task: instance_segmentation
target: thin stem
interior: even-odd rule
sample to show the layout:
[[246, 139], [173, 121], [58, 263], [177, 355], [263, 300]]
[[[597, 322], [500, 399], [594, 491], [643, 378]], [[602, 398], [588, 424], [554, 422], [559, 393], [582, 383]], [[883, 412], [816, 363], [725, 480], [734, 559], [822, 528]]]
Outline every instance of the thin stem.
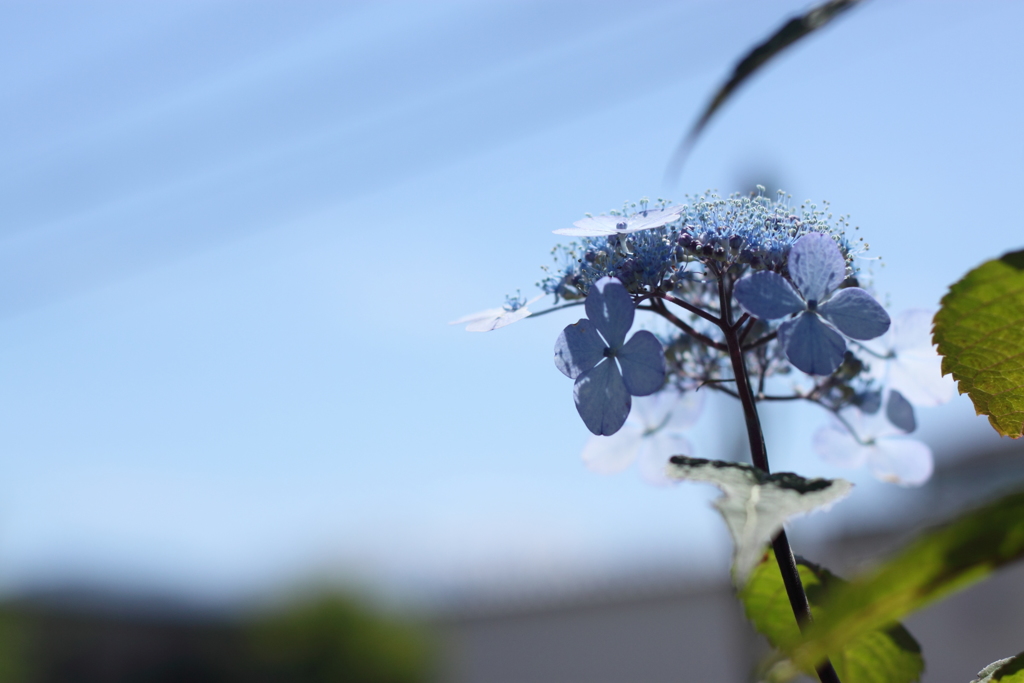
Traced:
[[729, 395], [738, 400], [740, 399], [739, 394], [717, 383], [710, 384], [706, 383], [699, 386], [702, 387], [706, 386], [710, 389], [716, 390]]
[[758, 319], [751, 317], [744, 328], [742, 330], [739, 335], [739, 339], [741, 343], [745, 340], [747, 336], [756, 323]]
[[659, 314], [691, 336], [706, 345], [715, 349], [723, 351], [727, 351], [727, 346], [721, 342], [717, 342], [696, 330], [673, 314], [665, 307], [664, 303], [656, 299], [651, 299], [651, 310]]
[[777, 331], [774, 331], [743, 347], [743, 351], [748, 351], [763, 345], [771, 341], [777, 337]]
[[848, 431], [853, 439], [859, 444], [863, 446], [869, 446], [873, 445], [874, 441], [865, 441], [857, 432], [846, 418], [837, 410], [822, 405], [817, 399], [815, 395], [822, 387], [817, 387], [808, 394], [795, 394], [784, 396], [777, 396], [760, 394], [756, 397], [758, 401], [783, 401], [804, 400], [819, 406], [831, 413]]
[[[719, 277], [720, 306], [722, 314], [721, 328], [725, 336], [736, 382], [736, 390], [743, 406], [753, 464], [766, 473], [770, 471], [765, 444], [754, 397], [750, 384], [741, 344], [736, 329], [731, 322], [731, 293], [724, 278]], [[799, 628], [803, 631], [812, 620], [809, 603], [800, 578], [793, 552], [783, 528], [772, 540], [773, 549], [782, 575], [788, 598]], [[840, 683], [839, 677], [828, 658], [815, 668], [821, 683]]]
[[710, 388], [720, 389], [738, 398], [738, 395], [731, 391], [720, 386], [723, 383], [733, 382], [736, 380], [730, 379], [709, 379], [697, 385], [695, 392], [706, 386]]
[[[764, 392], [769, 361], [766, 354], [759, 354], [758, 357], [760, 369], [758, 388], [758, 397], [764, 396]], [[745, 335], [747, 330], [743, 331]], [[742, 343], [742, 336], [740, 340]]]
[[889, 360], [895, 357], [895, 353], [891, 351], [885, 354], [879, 353], [860, 343], [855, 340], [851, 340], [855, 345], [868, 354], [880, 359]]
[[738, 393], [742, 403], [751, 451], [751, 455], [754, 466], [766, 472], [770, 472], [761, 426], [743, 357], [737, 333], [731, 322], [730, 294], [727, 289], [724, 279], [719, 279], [719, 286], [721, 306], [723, 318], [721, 327], [725, 336]]
[[583, 301], [578, 302], [567, 303], [537, 312], [533, 312], [527, 317], [533, 318], [541, 316], [549, 313], [567, 308], [584, 305]]
[[831, 410], [835, 418], [846, 428], [857, 443], [863, 446], [869, 446], [873, 445], [872, 442], [868, 442], [864, 441], [852, 426], [847, 419], [846, 419], [837, 411]]
[[664, 300], [671, 302], [704, 319], [716, 325], [721, 326], [721, 320], [717, 317], [690, 303], [684, 300], [667, 293], [663, 293], [657, 296]]

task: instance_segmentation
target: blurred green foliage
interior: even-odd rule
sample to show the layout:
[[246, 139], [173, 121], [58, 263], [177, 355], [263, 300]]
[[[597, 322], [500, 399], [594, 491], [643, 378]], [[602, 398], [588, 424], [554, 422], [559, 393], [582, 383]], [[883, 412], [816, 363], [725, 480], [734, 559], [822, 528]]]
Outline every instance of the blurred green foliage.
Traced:
[[[920, 645], [900, 623], [892, 623], [884, 627], [862, 633], [827, 653], [843, 683], [910, 683], [919, 679], [924, 668]], [[758, 631], [765, 635], [774, 647], [788, 651], [800, 642], [801, 636], [788, 599], [781, 574], [773, 552], [769, 550], [754, 570], [739, 595], [748, 617]], [[798, 558], [798, 570], [811, 607], [812, 613], [817, 620], [823, 618], [825, 597], [829, 591], [847, 583], [819, 565]], [[813, 667], [808, 667], [808, 672], [813, 674]]]
[[0, 612], [0, 683], [16, 683], [35, 679], [30, 673], [28, 650], [29, 620], [24, 616], [5, 610]]
[[265, 615], [247, 627], [247, 641], [252, 662], [267, 680], [298, 681], [313, 683], [343, 682], [348, 683], [420, 683], [428, 680], [431, 669], [430, 649], [423, 633], [411, 626], [371, 611], [347, 596], [328, 595], [298, 604], [285, 611]]
[[423, 683], [433, 679], [434, 653], [425, 629], [406, 620], [389, 616], [349, 596], [327, 593], [243, 617], [160, 610], [144, 603], [126, 607], [122, 603], [91, 600], [88, 608], [73, 604], [18, 602], [0, 606], [0, 683], [96, 682], [111, 683], [215, 682], [234, 683]]
[[922, 534], [894, 557], [872, 571], [833, 588], [822, 602], [823, 612], [806, 631], [801, 642], [788, 650], [795, 663], [805, 670], [831, 653], [869, 632], [889, 627], [897, 620], [914, 611], [948, 596], [990, 576], [995, 570], [1024, 558], [1024, 491], [1019, 491], [959, 516], [951, 522]]

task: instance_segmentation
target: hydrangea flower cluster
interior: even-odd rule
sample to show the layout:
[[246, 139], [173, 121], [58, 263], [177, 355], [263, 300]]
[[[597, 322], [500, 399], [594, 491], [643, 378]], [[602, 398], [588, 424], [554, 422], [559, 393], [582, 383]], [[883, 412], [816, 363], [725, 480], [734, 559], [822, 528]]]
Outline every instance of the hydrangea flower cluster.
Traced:
[[[554, 365], [574, 381], [573, 398], [583, 422], [594, 435], [584, 451], [588, 463], [597, 469], [614, 471], [643, 453], [643, 469], [648, 478], [685, 444], [678, 432], [681, 420], [668, 417], [694, 413], [677, 407], [692, 403], [695, 391], [704, 388], [749, 401], [803, 400], [819, 405], [831, 415], [830, 423], [814, 437], [814, 447], [827, 461], [852, 466], [866, 464], [879, 479], [905, 485], [919, 485], [931, 475], [931, 454], [926, 445], [905, 436], [915, 430], [914, 406], [934, 406], [953, 397], [953, 382], [940, 376], [938, 356], [930, 343], [930, 313], [911, 310], [894, 321], [864, 285], [856, 260], [868, 246], [847, 236], [848, 221], [810, 203], [794, 208], [783, 194], [771, 199], [760, 194], [722, 198], [708, 193], [678, 205], [644, 200], [602, 216], [589, 216], [555, 233], [578, 238], [568, 245], [554, 248], [556, 267], [548, 267], [538, 287], [555, 300], [553, 310], [583, 304], [587, 316], [566, 327], [555, 342]], [[505, 306], [459, 320], [473, 330], [494, 329], [531, 315], [519, 297]], [[649, 313], [661, 327], [636, 332], [627, 340], [637, 310]]]

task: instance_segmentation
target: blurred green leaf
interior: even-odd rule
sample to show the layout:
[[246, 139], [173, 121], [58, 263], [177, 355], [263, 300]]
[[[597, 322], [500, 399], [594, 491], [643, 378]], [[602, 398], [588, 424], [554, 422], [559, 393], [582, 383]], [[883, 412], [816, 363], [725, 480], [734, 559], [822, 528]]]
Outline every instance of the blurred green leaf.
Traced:
[[677, 148], [667, 174], [670, 179], [677, 175], [697, 138], [717, 111], [741, 84], [761, 68], [772, 58], [797, 41], [824, 26], [841, 13], [857, 4], [863, 0], [830, 0], [812, 8], [803, 14], [792, 18], [766, 40], [749, 51], [734, 68], [730, 78], [721, 86]]
[[1024, 556], [1024, 492], [1017, 492], [962, 516], [950, 523], [924, 534], [895, 557], [877, 569], [829, 592], [820, 617], [807, 629], [804, 641], [789, 651], [795, 663], [804, 670], [866, 633], [887, 627], [911, 612], [981, 580], [998, 568]]
[[982, 669], [971, 683], [1024, 683], [1024, 652], [1015, 656], [997, 661]]
[[669, 476], [675, 479], [706, 482], [716, 485], [724, 495], [716, 499], [712, 505], [721, 513], [734, 540], [733, 574], [737, 585], [742, 585], [762, 555], [764, 548], [789, 519], [822, 508], [826, 508], [847, 495], [853, 486], [850, 482], [840, 479], [807, 479], [791, 473], [767, 474], [747, 464], [674, 456], [669, 463]]
[[987, 415], [993, 428], [1002, 435], [1018, 438], [1024, 433], [1024, 251], [1017, 251], [984, 263], [951, 287], [935, 317], [934, 340], [941, 355], [943, 374], [951, 373], [958, 382], [960, 392], [970, 395], [978, 414]]
[[[845, 683], [911, 683], [918, 680], [924, 668], [920, 645], [903, 626], [897, 623], [881, 629], [865, 632], [840, 649], [828, 653], [840, 679]], [[773, 553], [769, 552], [753, 570], [748, 582], [739, 593], [748, 617], [758, 631], [765, 635], [772, 645], [784, 651], [792, 649], [800, 640], [800, 633], [788, 599], [782, 577]], [[798, 568], [814, 617], [819, 618], [823, 613], [821, 604], [827, 593], [846, 582], [820, 566], [798, 557]], [[773, 672], [784, 668], [777, 662], [772, 667]], [[774, 673], [776, 681], [780, 674]]]

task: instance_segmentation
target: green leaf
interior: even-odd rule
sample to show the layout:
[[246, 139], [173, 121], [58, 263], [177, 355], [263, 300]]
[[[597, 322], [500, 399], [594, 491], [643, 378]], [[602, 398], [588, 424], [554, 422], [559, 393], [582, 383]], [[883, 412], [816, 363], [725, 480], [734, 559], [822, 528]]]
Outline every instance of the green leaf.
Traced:
[[1024, 492], [1017, 492], [964, 515], [946, 525], [925, 533], [895, 557], [875, 570], [831, 591], [824, 605], [823, 616], [807, 629], [804, 641], [789, 652], [796, 664], [804, 669], [864, 634], [891, 624], [911, 612], [985, 578], [996, 569], [1024, 556]]
[[697, 138], [717, 111], [741, 84], [761, 68], [772, 58], [794, 43], [827, 24], [842, 12], [859, 3], [862, 0], [830, 0], [813, 7], [803, 14], [793, 17], [767, 39], [750, 50], [734, 68], [730, 78], [720, 87], [678, 147], [670, 164], [667, 176], [672, 179], [677, 175]]
[[1015, 656], [997, 661], [982, 669], [971, 683], [1024, 683], [1024, 651]]
[[[842, 683], [910, 683], [918, 680], [924, 668], [920, 645], [901, 624], [893, 624], [884, 628], [867, 632], [828, 654]], [[801, 638], [774, 554], [769, 552], [754, 569], [748, 582], [739, 593], [748, 617], [758, 631], [765, 635], [772, 645], [784, 651], [792, 649]], [[822, 603], [827, 593], [847, 583], [822, 567], [798, 557], [798, 570], [810, 603], [813, 616], [817, 619], [823, 614]], [[806, 672], [813, 673], [813, 667]]]
[[942, 374], [951, 373], [959, 385], [960, 393], [967, 393], [972, 400], [977, 413], [987, 415], [993, 428], [1002, 435], [1018, 438], [1024, 433], [1024, 251], [1017, 251], [987, 262], [971, 271], [961, 280], [952, 286], [944, 298], [935, 319], [933, 338], [942, 357]]
[[670, 459], [669, 476], [676, 479], [712, 483], [724, 493], [712, 504], [721, 513], [734, 540], [733, 572], [737, 585], [742, 585], [762, 555], [764, 548], [789, 519], [822, 508], [826, 508], [847, 495], [853, 485], [845, 480], [807, 479], [791, 473], [766, 474], [760, 470], [745, 464], [675, 456]]

